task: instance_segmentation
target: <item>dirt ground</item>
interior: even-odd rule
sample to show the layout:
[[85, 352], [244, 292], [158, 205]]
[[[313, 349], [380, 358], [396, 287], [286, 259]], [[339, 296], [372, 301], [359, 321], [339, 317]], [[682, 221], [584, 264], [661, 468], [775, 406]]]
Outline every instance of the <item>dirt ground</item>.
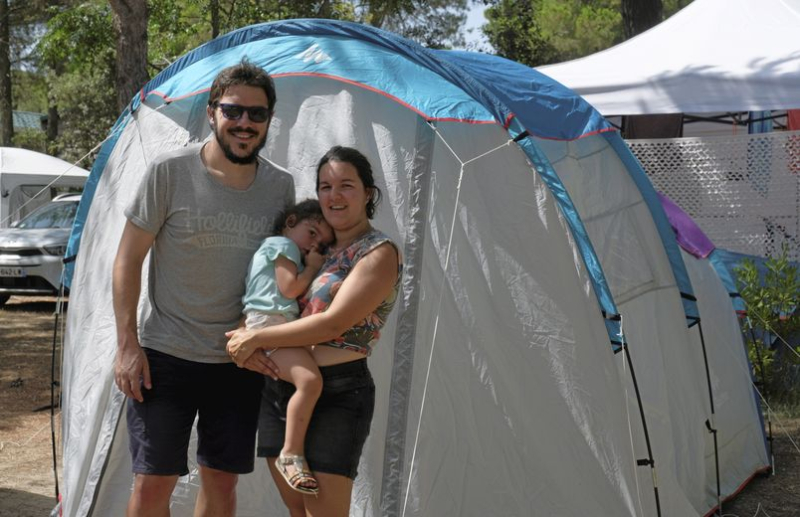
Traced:
[[[51, 427], [51, 382], [55, 298], [27, 298], [13, 297], [0, 312], [0, 517], [40, 517], [49, 515], [56, 502]], [[723, 504], [723, 516], [728, 517], [800, 517], [800, 455], [777, 421], [773, 420], [776, 476], [756, 477], [734, 500]], [[800, 445], [800, 418], [790, 419], [780, 416], [782, 424], [796, 444]], [[56, 410], [55, 425], [56, 440], [60, 443], [60, 411]], [[59, 444], [57, 457], [59, 468], [61, 463]], [[56, 366], [57, 379], [61, 376]]]

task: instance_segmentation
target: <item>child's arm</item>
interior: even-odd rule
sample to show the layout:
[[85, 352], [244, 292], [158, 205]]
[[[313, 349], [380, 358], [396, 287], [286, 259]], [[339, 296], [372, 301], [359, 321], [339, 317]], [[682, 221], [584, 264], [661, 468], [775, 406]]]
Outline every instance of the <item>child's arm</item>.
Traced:
[[297, 269], [297, 265], [285, 256], [281, 255], [275, 260], [275, 266], [276, 280], [280, 291], [283, 296], [290, 299], [297, 298], [306, 292], [311, 283], [324, 262], [324, 257], [315, 251], [310, 251], [306, 257], [306, 266], [304, 270], [298, 274]]

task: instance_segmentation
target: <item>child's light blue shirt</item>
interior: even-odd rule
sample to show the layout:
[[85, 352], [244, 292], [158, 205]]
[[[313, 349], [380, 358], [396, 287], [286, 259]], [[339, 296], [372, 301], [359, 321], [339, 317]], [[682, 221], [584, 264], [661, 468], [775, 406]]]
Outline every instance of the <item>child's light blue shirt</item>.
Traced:
[[280, 314], [289, 316], [293, 319], [297, 318], [299, 312], [296, 299], [284, 297], [281, 293], [276, 279], [275, 260], [282, 255], [297, 265], [297, 270], [299, 274], [304, 268], [300, 251], [298, 247], [291, 239], [281, 236], [273, 236], [264, 240], [260, 247], [255, 253], [250, 263], [245, 281], [246, 287], [243, 303], [245, 313], [254, 310], [271, 314]]

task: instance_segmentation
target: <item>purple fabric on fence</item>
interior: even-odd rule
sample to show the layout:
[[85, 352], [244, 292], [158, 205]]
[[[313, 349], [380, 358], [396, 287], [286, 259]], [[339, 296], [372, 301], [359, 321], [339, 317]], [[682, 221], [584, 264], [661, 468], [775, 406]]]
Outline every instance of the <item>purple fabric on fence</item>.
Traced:
[[676, 234], [676, 238], [678, 243], [684, 250], [693, 255], [700, 258], [705, 258], [714, 250], [715, 246], [691, 218], [684, 211], [665, 195], [660, 192], [657, 192], [663, 208], [672, 227]]

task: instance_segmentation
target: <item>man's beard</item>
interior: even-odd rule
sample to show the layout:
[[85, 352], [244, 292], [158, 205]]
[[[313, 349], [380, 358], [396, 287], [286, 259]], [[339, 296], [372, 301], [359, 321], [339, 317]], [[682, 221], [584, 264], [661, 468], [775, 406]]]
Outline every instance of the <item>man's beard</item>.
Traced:
[[[235, 154], [230, 143], [224, 141], [220, 131], [215, 124], [212, 128], [214, 132], [217, 141], [223, 151], [226, 158], [232, 163], [240, 165], [251, 164], [255, 162], [260, 151], [266, 144], [267, 132], [265, 131], [261, 139], [255, 146], [250, 154], [243, 156]], [[257, 135], [257, 132], [249, 129], [244, 129], [234, 128], [229, 131], [241, 131]]]

